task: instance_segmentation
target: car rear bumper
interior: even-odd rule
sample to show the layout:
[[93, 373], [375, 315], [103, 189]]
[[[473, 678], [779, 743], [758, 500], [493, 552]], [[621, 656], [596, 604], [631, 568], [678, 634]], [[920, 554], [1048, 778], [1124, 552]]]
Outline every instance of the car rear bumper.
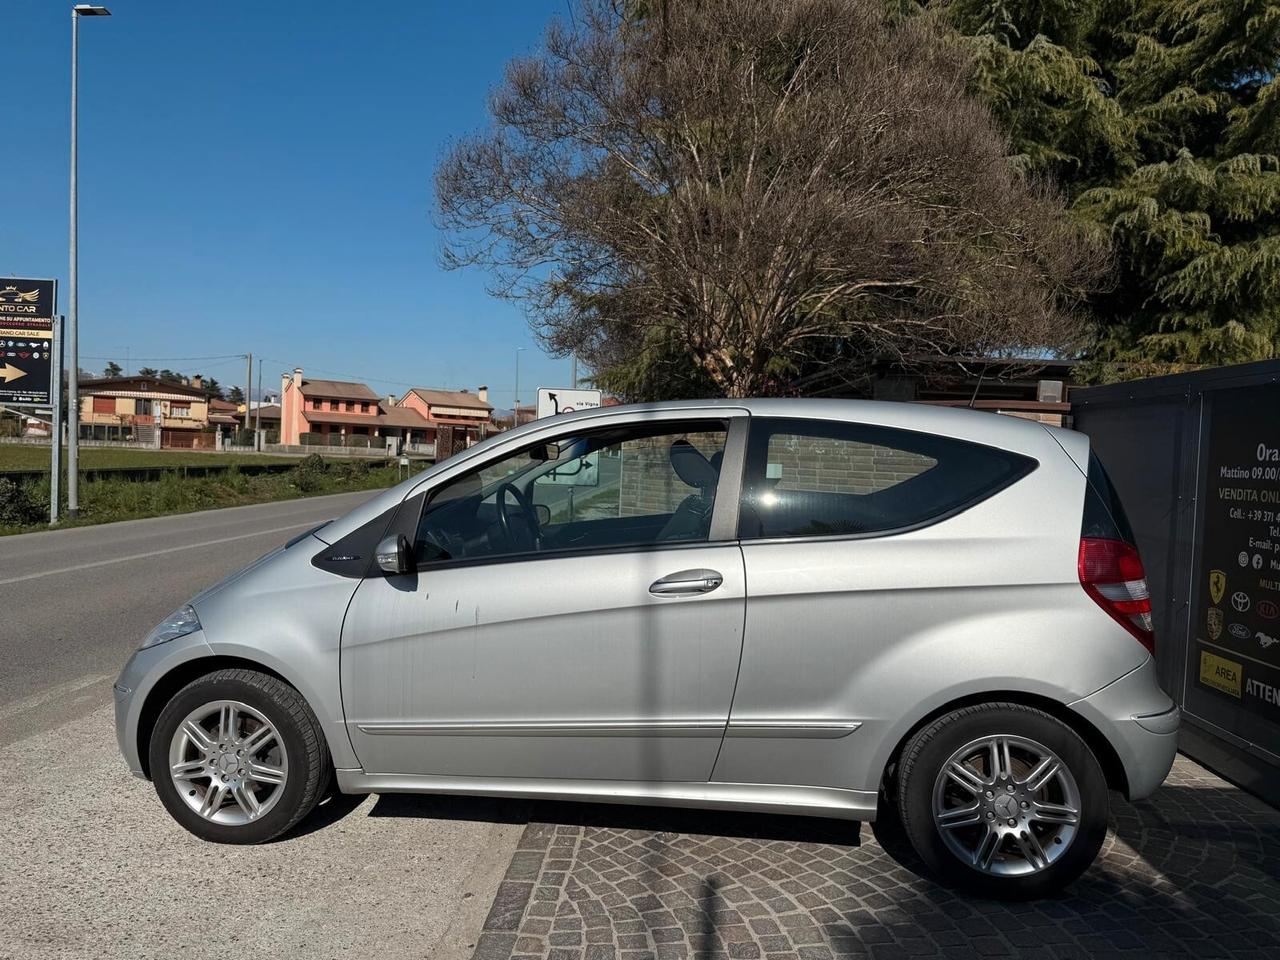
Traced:
[[1106, 737], [1119, 759], [1124, 770], [1128, 799], [1140, 799], [1150, 795], [1159, 787], [1171, 769], [1177, 750], [1177, 734], [1181, 711], [1156, 683], [1154, 659], [1148, 658], [1141, 666], [1088, 697], [1070, 704], [1070, 708], [1080, 714]]

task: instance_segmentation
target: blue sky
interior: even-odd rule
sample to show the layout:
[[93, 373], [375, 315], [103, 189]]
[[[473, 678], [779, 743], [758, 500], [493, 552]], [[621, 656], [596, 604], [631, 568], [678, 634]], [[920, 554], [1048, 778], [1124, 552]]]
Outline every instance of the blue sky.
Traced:
[[[511, 57], [536, 50], [549, 17], [566, 12], [565, 0], [461, 3], [256, 0], [185, 3], [168, 0], [106, 0], [113, 17], [82, 20], [80, 51], [80, 299], [82, 368], [100, 370], [101, 358], [212, 375], [227, 385], [244, 381], [243, 360], [139, 361], [252, 353], [265, 358], [264, 386], [293, 364], [316, 376], [347, 375], [390, 393], [407, 384], [461, 388], [489, 384], [495, 404], [510, 406], [515, 376], [515, 348], [521, 345], [521, 396], [529, 402], [537, 385], [568, 385], [570, 362], [542, 355], [518, 306], [489, 297], [481, 271], [445, 272], [436, 265], [439, 237], [431, 224], [433, 170], [449, 141], [486, 123], [485, 98]], [[0, 274], [66, 279], [70, 1], [4, 0], [4, 144], [0, 151]]]

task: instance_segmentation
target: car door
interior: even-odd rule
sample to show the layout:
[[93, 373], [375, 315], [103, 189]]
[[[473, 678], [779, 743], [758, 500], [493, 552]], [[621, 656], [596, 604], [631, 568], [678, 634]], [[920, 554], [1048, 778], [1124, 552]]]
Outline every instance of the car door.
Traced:
[[[864, 423], [753, 416], [745, 465], [739, 530], [750, 587], [743, 658], [729, 728], [712, 778], [717, 781], [789, 783], [842, 788], [868, 785], [870, 752], [911, 703], [902, 700], [918, 687], [883, 680], [935, 675], [935, 687], [943, 688], [958, 635], [988, 644], [991, 609], [1016, 609], [1026, 602], [1015, 585], [1023, 578], [1042, 579], [1036, 558], [1057, 554], [1052, 541], [1039, 540], [1033, 523], [992, 522], [982, 504], [1036, 468], [1034, 459], [961, 439]], [[931, 642], [949, 624], [948, 642]], [[1025, 506], [1010, 516], [1035, 517]]]
[[[741, 649], [745, 606], [744, 562], [733, 533], [740, 470], [721, 470], [721, 462], [741, 463], [745, 411], [682, 411], [659, 420], [591, 417], [591, 428], [563, 426], [521, 446], [503, 445], [481, 465], [455, 474], [407, 501], [395, 523], [412, 532], [419, 564], [413, 575], [368, 577], [358, 588], [343, 623], [341, 668], [344, 709], [352, 743], [365, 772], [414, 776], [691, 781], [708, 780], [727, 722]], [[592, 478], [590, 485], [574, 486], [575, 474]]]

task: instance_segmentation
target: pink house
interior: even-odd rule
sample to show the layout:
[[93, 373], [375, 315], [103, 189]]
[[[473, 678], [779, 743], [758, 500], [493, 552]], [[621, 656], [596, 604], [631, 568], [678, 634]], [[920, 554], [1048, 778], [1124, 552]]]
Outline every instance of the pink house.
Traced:
[[282, 376], [279, 415], [281, 444], [363, 444], [366, 436], [370, 446], [383, 447], [388, 437], [397, 440], [396, 447], [406, 444], [435, 444], [437, 459], [442, 459], [484, 437], [491, 420], [492, 408], [487, 401], [487, 388], [482, 387], [476, 392], [414, 388], [397, 401], [392, 397], [382, 398], [365, 384], [352, 382], [304, 378], [302, 369]]
[[397, 401], [397, 406], [416, 411], [431, 425], [447, 425], [463, 428], [471, 440], [477, 440], [483, 437], [485, 429], [491, 422], [493, 408], [487, 401], [488, 388], [481, 386], [475, 395], [466, 390], [455, 391], [427, 388], [413, 388]]
[[388, 437], [403, 443], [421, 443], [427, 440], [427, 419], [411, 409], [398, 407], [381, 397], [365, 384], [343, 381], [307, 379], [299, 367], [282, 377], [280, 412], [280, 442], [287, 444], [313, 443], [326, 444], [361, 443], [351, 439], [367, 437], [369, 446], [384, 446]]

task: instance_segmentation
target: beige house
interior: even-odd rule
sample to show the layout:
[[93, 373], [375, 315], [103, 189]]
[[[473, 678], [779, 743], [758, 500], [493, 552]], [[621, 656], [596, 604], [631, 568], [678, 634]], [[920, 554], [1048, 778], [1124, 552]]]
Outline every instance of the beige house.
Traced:
[[209, 403], [198, 380], [190, 385], [162, 380], [153, 377], [134, 376], [118, 378], [81, 380], [79, 384], [80, 438], [88, 440], [132, 440], [142, 442], [154, 442], [158, 429], [162, 446], [184, 448], [214, 446], [213, 434], [207, 432], [210, 422]]

